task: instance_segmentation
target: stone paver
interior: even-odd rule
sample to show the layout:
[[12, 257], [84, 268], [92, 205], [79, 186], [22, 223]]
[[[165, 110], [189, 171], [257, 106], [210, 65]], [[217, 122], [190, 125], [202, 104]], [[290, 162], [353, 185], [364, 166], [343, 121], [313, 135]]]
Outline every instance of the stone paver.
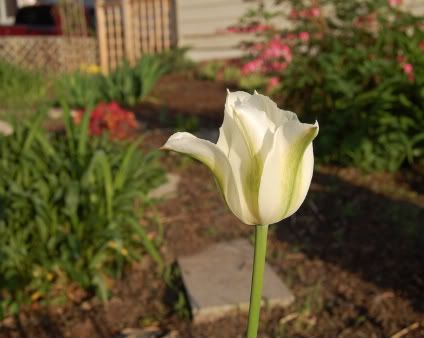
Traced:
[[123, 330], [120, 334], [114, 336], [113, 338], [177, 338], [179, 337], [177, 332], [176, 331], [172, 331], [167, 333], [157, 327], [151, 327], [149, 328], [127, 328]]
[[155, 198], [159, 199], [166, 198], [171, 198], [176, 196], [180, 179], [181, 179], [179, 175], [169, 173], [169, 174], [166, 175], [167, 181], [163, 184], [149, 192], [148, 196], [151, 198]]
[[[238, 239], [230, 242], [219, 243], [209, 247], [198, 254], [179, 258], [178, 262], [182, 272], [182, 276], [190, 302], [194, 321], [198, 323], [217, 319], [224, 316], [233, 310], [247, 311], [250, 297], [251, 274], [253, 261], [253, 248], [246, 239]], [[294, 296], [268, 264], [266, 264], [264, 277], [263, 300], [268, 306], [287, 306], [294, 301]]]
[[0, 120], [0, 135], [8, 136], [12, 135], [14, 131], [12, 125], [6, 121]]

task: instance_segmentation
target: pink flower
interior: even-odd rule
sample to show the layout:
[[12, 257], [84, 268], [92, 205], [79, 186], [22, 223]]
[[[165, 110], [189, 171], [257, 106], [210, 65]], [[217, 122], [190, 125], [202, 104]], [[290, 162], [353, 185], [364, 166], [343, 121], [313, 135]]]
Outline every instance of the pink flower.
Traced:
[[261, 24], [257, 24], [257, 25], [250, 27], [250, 32], [263, 32], [271, 29], [272, 27], [268, 25]]
[[406, 62], [406, 57], [403, 55], [398, 55], [397, 58], [397, 62], [402, 65]]
[[227, 32], [233, 33], [237, 33], [241, 31], [240, 30], [239, 28], [234, 26], [231, 26], [226, 29], [227, 31]]
[[414, 79], [414, 70], [413, 65], [409, 63], [406, 63], [402, 65], [402, 67], [404, 72], [407, 76], [409, 81], [413, 81]]
[[299, 35], [299, 39], [304, 42], [310, 41], [309, 40], [310, 38], [310, 34], [307, 32], [300, 32]]
[[408, 63], [405, 63], [403, 66], [403, 68], [406, 74], [410, 74], [413, 73], [413, 68], [412, 64]]
[[268, 65], [267, 70], [271, 72], [280, 72], [287, 68], [288, 64], [286, 62], [282, 62], [274, 61]]
[[280, 84], [280, 81], [278, 77], [272, 77], [268, 80], [267, 87], [267, 92], [273, 91], [271, 90], [273, 89]]
[[319, 7], [310, 7], [297, 12], [293, 10], [290, 14], [290, 17], [294, 19], [299, 17], [302, 18], [309, 18], [318, 17], [321, 15], [321, 11]]
[[299, 13], [294, 9], [292, 9], [289, 15], [289, 18], [294, 19], [296, 19], [299, 15]]
[[299, 12], [298, 11], [298, 16], [302, 18], [303, 18], [309, 17], [309, 11], [305, 9], [306, 10], [303, 10]]
[[263, 66], [263, 60], [259, 59], [255, 59], [243, 65], [242, 69], [241, 70], [242, 74], [244, 74], [244, 75], [252, 73], [261, 71]]
[[319, 17], [321, 15], [321, 11], [319, 7], [312, 7], [310, 10], [309, 15], [312, 17]]
[[372, 13], [370, 14], [369, 14], [357, 17], [354, 21], [354, 26], [359, 27], [373, 28], [377, 23], [376, 24], [377, 18], [376, 13]]
[[287, 44], [283, 43], [280, 39], [276, 38], [275, 38], [270, 41], [262, 55], [263, 59], [270, 59], [283, 57], [286, 61], [291, 62], [292, 58], [292, 54], [291, 49]]
[[290, 41], [291, 40], [295, 40], [297, 38], [295, 34], [290, 33], [286, 35], [285, 38], [286, 39]]
[[402, 5], [403, 0], [388, 0], [389, 5], [393, 7], [399, 6]]

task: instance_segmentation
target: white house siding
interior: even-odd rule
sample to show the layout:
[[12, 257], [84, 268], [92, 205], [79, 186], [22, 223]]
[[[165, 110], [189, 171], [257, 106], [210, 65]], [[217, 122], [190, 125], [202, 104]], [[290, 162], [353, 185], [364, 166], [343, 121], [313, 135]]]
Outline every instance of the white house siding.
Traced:
[[413, 13], [417, 15], [421, 15], [424, 16], [424, 0], [405, 0], [404, 2], [404, 6], [410, 10]]
[[[258, 1], [230, 0], [176, 0], [176, 5], [178, 44], [181, 47], [190, 47], [188, 56], [197, 61], [217, 59], [235, 58], [242, 55], [242, 51], [236, 46], [242, 41], [254, 36], [251, 34], [239, 34], [226, 32], [226, 28], [237, 23], [241, 16], [250, 8], [256, 8]], [[414, 13], [418, 15], [424, 15], [424, 0], [404, 0], [404, 6], [408, 8]], [[274, 0], [264, 0], [265, 5], [269, 8], [274, 6]], [[288, 25], [288, 22], [275, 22], [280, 27]], [[279, 9], [285, 10], [280, 5]]]
[[0, 0], [0, 24], [3, 25], [8, 25], [13, 24], [14, 20], [14, 16], [17, 8], [16, 0]]
[[[188, 56], [197, 61], [214, 59], [238, 57], [243, 52], [236, 46], [242, 41], [253, 34], [242, 34], [230, 33], [225, 30], [230, 26], [235, 25], [243, 14], [250, 8], [256, 8], [258, 2], [254, 1], [232, 0], [176, 0], [178, 45], [182, 47], [191, 47]], [[264, 0], [266, 6], [272, 6], [274, 0]]]

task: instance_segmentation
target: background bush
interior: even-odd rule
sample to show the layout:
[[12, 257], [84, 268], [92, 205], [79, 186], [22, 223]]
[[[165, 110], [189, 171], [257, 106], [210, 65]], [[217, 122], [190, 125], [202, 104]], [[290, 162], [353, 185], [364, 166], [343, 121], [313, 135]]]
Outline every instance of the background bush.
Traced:
[[144, 55], [133, 67], [126, 61], [118, 67], [107, 76], [100, 74], [91, 74], [81, 71], [72, 73], [59, 78], [56, 84], [57, 98], [57, 102], [65, 102], [70, 106], [76, 108], [81, 108], [102, 102], [117, 102], [122, 105], [127, 106], [133, 106], [145, 98], [149, 93], [159, 78], [169, 70], [169, 66], [164, 63], [161, 57], [150, 55]]
[[147, 192], [164, 180], [163, 170], [158, 166], [155, 153], [143, 154], [139, 149], [139, 141], [131, 144], [110, 141], [107, 135], [88, 138], [89, 114], [85, 114], [79, 126], [71, 122], [69, 114], [65, 115], [66, 134], [47, 134], [40, 126], [43, 120], [43, 114], [38, 114], [31, 121], [15, 123], [13, 136], [0, 136], [0, 316], [17, 310], [18, 305], [40, 299], [53, 299], [71, 283], [76, 283], [87, 290], [94, 290], [103, 298], [107, 297], [107, 276], [119, 276], [125, 263], [140, 258], [142, 248], [152, 256], [161, 268], [162, 262], [154, 244], [147, 238], [143, 228], [139, 223], [140, 214], [149, 202]]
[[[286, 12], [268, 12], [262, 7], [250, 12], [242, 19], [239, 30], [247, 27], [256, 32], [259, 41], [246, 42], [244, 46], [247, 52], [244, 62], [244, 68], [249, 74], [273, 77], [274, 85], [273, 92], [280, 95], [285, 108], [304, 114], [309, 121], [319, 119], [321, 132], [315, 143], [318, 155], [322, 161], [356, 166], [368, 170], [398, 170], [403, 164], [422, 165], [424, 153], [424, 44], [423, 17], [417, 17], [384, 0], [360, 1], [324, 0], [319, 2], [320, 8], [308, 1], [276, 1], [280, 3], [288, 3], [290, 10]], [[292, 23], [291, 29], [276, 29], [271, 22], [282, 15]]]

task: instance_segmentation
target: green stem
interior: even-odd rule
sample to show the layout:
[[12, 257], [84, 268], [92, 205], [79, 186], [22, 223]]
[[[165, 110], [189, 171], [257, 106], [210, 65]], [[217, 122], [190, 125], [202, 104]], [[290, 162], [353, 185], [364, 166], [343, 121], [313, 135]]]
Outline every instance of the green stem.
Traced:
[[268, 225], [257, 225], [255, 228], [255, 242], [254, 257], [250, 301], [248, 322], [247, 337], [250, 338], [256, 338], [258, 330], [261, 301], [261, 296], [263, 284], [263, 278], [265, 265], [266, 251], [267, 239]]

